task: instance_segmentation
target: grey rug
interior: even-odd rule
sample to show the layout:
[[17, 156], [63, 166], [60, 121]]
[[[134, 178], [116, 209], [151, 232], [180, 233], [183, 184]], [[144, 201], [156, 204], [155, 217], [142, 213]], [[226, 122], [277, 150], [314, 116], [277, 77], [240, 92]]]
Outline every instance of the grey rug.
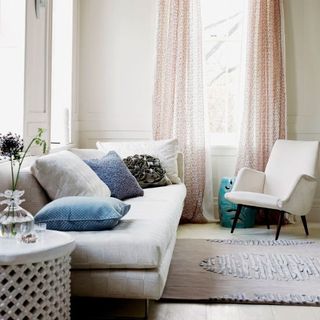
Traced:
[[178, 239], [175, 248], [164, 293], [161, 299], [210, 301], [220, 303], [284, 304], [320, 306], [320, 245], [313, 241], [273, 240], [214, 240]]

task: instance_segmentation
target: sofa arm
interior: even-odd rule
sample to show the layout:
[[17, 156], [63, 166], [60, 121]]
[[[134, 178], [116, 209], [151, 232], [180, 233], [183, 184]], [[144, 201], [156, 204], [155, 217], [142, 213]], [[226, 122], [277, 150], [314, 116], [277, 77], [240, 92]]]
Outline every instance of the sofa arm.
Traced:
[[309, 175], [303, 174], [298, 177], [295, 184], [294, 184], [288, 195], [282, 202], [282, 209], [287, 212], [296, 215], [304, 215], [308, 214], [311, 209], [316, 190], [317, 184], [317, 179]]
[[236, 178], [232, 191], [241, 191], [252, 192], [263, 193], [264, 186], [265, 180], [265, 173], [263, 172], [248, 168], [244, 168], [240, 169]]

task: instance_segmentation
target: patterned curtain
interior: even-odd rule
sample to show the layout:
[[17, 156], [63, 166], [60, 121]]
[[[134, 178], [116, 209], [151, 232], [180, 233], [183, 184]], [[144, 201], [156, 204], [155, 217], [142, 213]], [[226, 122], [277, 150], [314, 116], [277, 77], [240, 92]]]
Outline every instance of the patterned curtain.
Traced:
[[284, 39], [282, 15], [282, 0], [249, 0], [248, 5], [247, 56], [247, 61], [245, 79], [245, 92], [244, 111], [241, 129], [237, 165], [237, 171], [243, 167], [250, 167], [259, 170], [264, 170], [274, 143], [278, 138], [286, 138], [286, 100], [285, 77], [284, 52]]
[[190, 222], [201, 223], [206, 221], [202, 213], [202, 206], [205, 184], [205, 137], [202, 64], [202, 34], [200, 0], [159, 0], [159, 12], [157, 46], [157, 60], [153, 107], [153, 133], [155, 139], [165, 139], [175, 137], [179, 139], [180, 150], [184, 153], [185, 163], [185, 183], [188, 190], [181, 222]]

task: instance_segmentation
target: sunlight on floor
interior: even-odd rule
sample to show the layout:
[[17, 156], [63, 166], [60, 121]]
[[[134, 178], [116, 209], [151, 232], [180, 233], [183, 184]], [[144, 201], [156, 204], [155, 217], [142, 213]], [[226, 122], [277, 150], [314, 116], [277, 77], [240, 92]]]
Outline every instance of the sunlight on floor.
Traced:
[[[230, 232], [230, 228], [225, 228], [216, 223], [210, 223], [206, 224], [190, 224], [180, 225], [178, 229], [177, 238], [195, 238], [210, 239], [214, 238], [221, 239], [229, 238], [246, 239], [274, 239], [276, 230], [276, 226], [273, 225], [269, 231], [265, 226], [261, 226], [253, 228], [241, 229], [236, 229], [232, 235]], [[279, 239], [299, 239], [320, 240], [320, 223], [308, 223], [309, 232], [310, 234], [308, 238], [306, 238], [302, 224], [298, 223], [283, 226], [280, 234]]]

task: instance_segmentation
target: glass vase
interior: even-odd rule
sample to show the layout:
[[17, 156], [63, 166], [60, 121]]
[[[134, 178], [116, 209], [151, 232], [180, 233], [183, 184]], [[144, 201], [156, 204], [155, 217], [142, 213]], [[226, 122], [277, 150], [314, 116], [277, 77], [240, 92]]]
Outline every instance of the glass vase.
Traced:
[[0, 197], [6, 198], [0, 202], [0, 204], [5, 204], [6, 206], [4, 210], [0, 214], [0, 237], [7, 238], [15, 238], [19, 231], [23, 229], [27, 233], [31, 231], [33, 227], [34, 221], [33, 216], [26, 210], [19, 206], [25, 200], [20, 198], [24, 195], [24, 191], [15, 190], [15, 191], [10, 190], [6, 190], [4, 193], [0, 193]]

